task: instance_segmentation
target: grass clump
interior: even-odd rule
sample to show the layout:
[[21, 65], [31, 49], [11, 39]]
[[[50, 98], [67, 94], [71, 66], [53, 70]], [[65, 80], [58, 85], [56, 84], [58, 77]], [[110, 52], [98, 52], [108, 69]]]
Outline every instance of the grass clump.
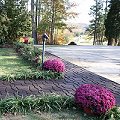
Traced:
[[76, 109], [76, 106], [72, 97], [56, 95], [54, 94], [47, 95], [49, 94], [45, 95], [35, 97], [37, 96], [30, 96], [22, 98], [23, 97], [17, 97], [2, 99], [0, 102], [0, 110], [1, 114], [6, 113], [13, 113], [13, 114], [17, 112], [20, 113], [22, 112], [23, 113], [29, 112], [34, 110], [37, 111], [45, 112], [60, 111], [64, 109]]

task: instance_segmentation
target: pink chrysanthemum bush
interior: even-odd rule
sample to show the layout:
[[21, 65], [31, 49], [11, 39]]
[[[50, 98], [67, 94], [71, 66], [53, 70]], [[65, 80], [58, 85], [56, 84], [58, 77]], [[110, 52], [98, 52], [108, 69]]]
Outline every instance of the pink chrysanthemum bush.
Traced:
[[65, 71], [65, 66], [63, 62], [61, 61], [63, 60], [57, 59], [51, 59], [53, 60], [48, 59], [50, 60], [46, 60], [43, 65], [44, 69], [51, 70], [55, 72], [57, 72], [61, 73]]
[[76, 91], [75, 96], [75, 102], [86, 111], [87, 109], [87, 113], [89, 111], [93, 113], [94, 114], [95, 114], [99, 115], [104, 114], [109, 110], [115, 106], [115, 98], [114, 96], [110, 91], [103, 87], [97, 85], [91, 84], [83, 84], [85, 85], [81, 85]]

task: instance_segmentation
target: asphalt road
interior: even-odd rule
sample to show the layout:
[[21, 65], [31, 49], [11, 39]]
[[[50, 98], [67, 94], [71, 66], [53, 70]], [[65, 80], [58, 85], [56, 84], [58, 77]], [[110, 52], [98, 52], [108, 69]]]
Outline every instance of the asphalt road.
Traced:
[[116, 46], [117, 47], [109, 46], [46, 46], [46, 51], [47, 51], [60, 57], [66, 60], [79, 66], [83, 67], [88, 70], [98, 74], [99, 75], [100, 75], [116, 82], [120, 84], [120, 47]]

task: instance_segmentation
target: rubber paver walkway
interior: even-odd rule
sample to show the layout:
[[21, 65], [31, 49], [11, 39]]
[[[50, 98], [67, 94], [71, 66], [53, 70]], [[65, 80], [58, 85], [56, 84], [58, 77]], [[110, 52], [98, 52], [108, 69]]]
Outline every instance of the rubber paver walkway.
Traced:
[[[93, 84], [97, 84], [106, 87], [110, 90], [112, 91], [116, 98], [118, 106], [119, 104], [120, 106], [120, 84], [118, 84], [98, 75], [86, 70], [83, 68], [76, 65], [70, 63], [64, 60], [63, 60], [66, 66], [65, 76], [64, 79], [54, 80], [21, 80], [13, 81], [9, 82], [0, 80], [0, 98], [3, 98], [7, 96], [22, 96], [35, 95], [39, 95], [45, 93], [55, 93], [63, 95], [67, 95], [69, 96], [74, 95], [76, 88], [77, 88], [82, 84], [90, 83]], [[50, 58], [55, 58], [57, 57], [51, 54], [47, 53], [47, 57]]]

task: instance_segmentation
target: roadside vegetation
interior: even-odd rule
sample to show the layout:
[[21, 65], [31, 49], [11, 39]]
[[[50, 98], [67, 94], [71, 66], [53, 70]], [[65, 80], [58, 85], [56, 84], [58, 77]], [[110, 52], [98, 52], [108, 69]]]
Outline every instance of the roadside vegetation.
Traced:
[[1, 119], [4, 120], [8, 119], [11, 120], [50, 120], [64, 120], [62, 119], [69, 120], [67, 119], [72, 120], [119, 120], [120, 118], [120, 109], [119, 107], [115, 107], [104, 115], [99, 116], [86, 114], [75, 102], [73, 97], [63, 96], [58, 95], [54, 94], [47, 94], [40, 96], [36, 97], [34, 96], [30, 96], [22, 98], [21, 97], [11, 98], [7, 98], [0, 101], [0, 107]]
[[44, 70], [44, 71], [40, 69], [41, 67], [39, 63], [38, 69], [34, 64], [33, 66], [33, 63], [24, 59], [20, 56], [18, 56], [18, 55], [13, 48], [0, 48], [0, 79], [3, 80], [9, 80], [7, 81], [13, 80], [17, 80], [34, 79], [46, 79], [44, 80], [53, 79], [58, 79], [63, 77], [63, 75], [56, 72], [53, 72], [49, 70], [48, 71]]

